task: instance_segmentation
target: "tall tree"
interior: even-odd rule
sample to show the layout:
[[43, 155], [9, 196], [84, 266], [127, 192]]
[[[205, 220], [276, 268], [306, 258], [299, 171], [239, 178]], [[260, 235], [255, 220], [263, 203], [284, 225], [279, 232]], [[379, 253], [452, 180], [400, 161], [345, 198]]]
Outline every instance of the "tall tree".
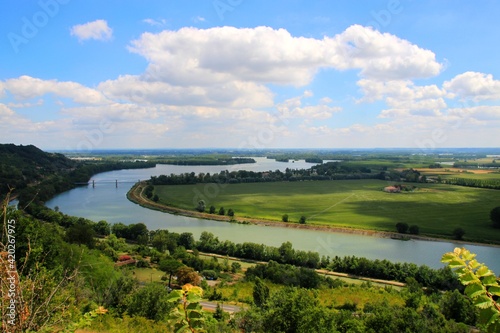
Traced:
[[457, 240], [462, 240], [464, 235], [465, 235], [465, 231], [464, 229], [459, 227], [459, 228], [454, 229], [453, 232], [454, 238]]
[[178, 269], [176, 273], [177, 277], [177, 280], [180, 285], [191, 284], [197, 286], [200, 284], [201, 280], [200, 276], [195, 272], [193, 268], [185, 266], [183, 266]]
[[178, 245], [183, 247], [188, 250], [192, 249], [195, 245], [195, 241], [192, 233], [186, 232], [184, 232], [180, 234], [178, 242]]
[[79, 221], [69, 228], [66, 233], [67, 240], [72, 243], [76, 243], [78, 244], [85, 245], [90, 248], [93, 248], [95, 245], [95, 240], [94, 238], [96, 233], [90, 224], [83, 221]]
[[408, 232], [409, 227], [407, 223], [402, 222], [398, 222], [396, 225], [396, 230], [397, 228], [398, 233], [403, 233], [403, 234]]
[[184, 264], [183, 264], [177, 260], [173, 259], [161, 259], [159, 263], [159, 269], [164, 272], [168, 274], [169, 274], [169, 278], [168, 287], [171, 288], [171, 280], [173, 275], [177, 272], [179, 268], [184, 266]]
[[107, 221], [103, 220], [102, 220], [98, 222], [94, 225], [94, 229], [95, 231], [98, 235], [107, 236], [110, 234], [111, 229], [110, 225]]
[[496, 228], [500, 228], [500, 206], [493, 208], [490, 212], [490, 220], [493, 222], [493, 226]]
[[256, 277], [254, 286], [253, 291], [253, 298], [254, 302], [257, 307], [262, 308], [264, 307], [269, 298], [269, 288], [265, 284], [260, 278]]
[[204, 200], [199, 200], [198, 203], [197, 207], [197, 211], [202, 212], [206, 211], [205, 210], [206, 205]]

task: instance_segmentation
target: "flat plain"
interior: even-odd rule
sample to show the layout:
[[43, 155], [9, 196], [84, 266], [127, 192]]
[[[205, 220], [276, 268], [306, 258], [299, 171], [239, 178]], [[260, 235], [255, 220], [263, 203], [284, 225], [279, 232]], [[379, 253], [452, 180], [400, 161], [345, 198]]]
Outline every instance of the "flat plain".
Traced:
[[215, 206], [217, 213], [220, 207], [224, 207], [226, 211], [230, 208], [234, 210], [236, 219], [240, 216], [268, 220], [281, 221], [282, 214], [288, 214], [290, 223], [297, 223], [301, 216], [305, 216], [308, 224], [394, 232], [396, 223], [400, 222], [418, 226], [421, 234], [449, 238], [453, 236], [453, 230], [460, 227], [465, 230], [464, 240], [477, 241], [489, 241], [500, 242], [500, 230], [492, 228], [489, 218], [489, 211], [500, 204], [500, 191], [442, 184], [420, 183], [403, 183], [407, 185], [414, 185], [418, 187], [414, 192], [387, 193], [383, 191], [383, 187], [394, 184], [383, 180], [337, 180], [327, 181], [273, 182], [266, 183], [178, 185], [155, 186], [155, 192], [160, 198], [160, 203], [181, 208], [194, 210], [197, 200], [204, 199], [207, 211], [211, 205]]

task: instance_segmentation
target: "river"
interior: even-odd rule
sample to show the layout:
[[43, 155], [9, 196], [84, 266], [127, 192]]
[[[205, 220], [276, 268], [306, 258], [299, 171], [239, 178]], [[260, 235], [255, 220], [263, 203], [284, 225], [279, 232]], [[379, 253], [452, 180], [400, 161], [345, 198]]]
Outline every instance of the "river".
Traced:
[[[278, 246], [287, 241], [291, 242], [295, 249], [315, 251], [321, 255], [338, 256], [352, 255], [372, 259], [385, 259], [396, 262], [410, 262], [420, 265], [424, 264], [434, 268], [444, 267], [440, 262], [441, 255], [463, 245], [452, 242], [442, 242], [413, 240], [405, 241], [361, 235], [268, 226], [246, 225], [184, 217], [147, 209], [131, 202], [126, 198], [126, 194], [135, 182], [163, 174], [178, 174], [188, 172], [202, 173], [240, 170], [261, 171], [309, 168], [312, 164], [303, 161], [278, 162], [264, 158], [255, 158], [258, 163], [229, 166], [192, 166], [158, 165], [154, 168], [112, 171], [95, 175], [90, 182], [95, 181], [95, 188], [91, 184], [76, 188], [56, 196], [45, 204], [51, 208], [58, 207], [63, 213], [87, 218], [96, 221], [105, 220], [111, 223], [122, 222], [126, 224], [142, 222], [146, 224], [149, 230], [164, 228], [174, 232], [191, 232], [197, 240], [202, 231], [211, 232], [221, 240], [230, 240], [235, 243], [252, 242], [274, 246]], [[483, 262], [496, 273], [500, 274], [500, 247], [465, 245], [468, 249], [477, 254], [478, 261]]]

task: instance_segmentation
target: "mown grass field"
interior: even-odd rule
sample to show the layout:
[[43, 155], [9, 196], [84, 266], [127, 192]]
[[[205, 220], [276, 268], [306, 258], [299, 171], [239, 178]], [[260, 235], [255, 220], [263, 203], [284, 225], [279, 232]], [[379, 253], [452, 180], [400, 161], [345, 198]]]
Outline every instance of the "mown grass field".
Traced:
[[420, 187], [416, 192], [387, 193], [382, 190], [389, 182], [377, 180], [350, 180], [345, 181], [276, 182], [272, 183], [258, 183], [223, 185], [209, 184], [165, 186], [155, 186], [155, 192], [160, 196], [160, 203], [193, 210], [200, 197], [199, 193], [205, 195], [207, 211], [211, 204], [218, 209], [222, 206], [226, 209], [233, 208], [236, 219], [240, 216], [280, 221], [283, 214], [288, 214], [290, 222], [297, 222], [302, 215], [307, 216], [307, 224], [316, 224], [386, 231], [395, 231], [395, 224], [401, 222], [419, 226], [421, 234], [451, 237], [454, 229], [461, 226], [466, 232], [464, 240], [486, 240], [500, 241], [500, 230], [492, 228], [488, 217], [491, 209], [500, 205], [500, 191], [439, 184], [414, 184]]
[[144, 283], [157, 282], [162, 282], [161, 277], [165, 275], [165, 273], [157, 269], [153, 268], [141, 268], [133, 267], [135, 268], [131, 271], [133, 272], [133, 276], [140, 282]]

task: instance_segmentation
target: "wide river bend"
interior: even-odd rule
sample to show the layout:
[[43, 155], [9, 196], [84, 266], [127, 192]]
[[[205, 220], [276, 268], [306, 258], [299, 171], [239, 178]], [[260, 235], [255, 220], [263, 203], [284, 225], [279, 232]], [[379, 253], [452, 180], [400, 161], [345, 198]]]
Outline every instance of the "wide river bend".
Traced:
[[[126, 194], [135, 182], [163, 174], [178, 174], [188, 172], [218, 173], [223, 170], [233, 171], [238, 170], [261, 171], [309, 168], [312, 164], [301, 161], [279, 162], [264, 158], [255, 158], [258, 163], [229, 166], [192, 166], [158, 165], [154, 168], [112, 171], [95, 175], [88, 186], [79, 187], [56, 196], [45, 204], [51, 208], [57, 207], [66, 214], [87, 218], [96, 221], [105, 220], [111, 223], [121, 222], [127, 224], [142, 222], [146, 224], [149, 230], [162, 229], [177, 232], [191, 232], [197, 240], [202, 231], [210, 231], [221, 240], [230, 240], [236, 243], [251, 242], [273, 246], [278, 246], [287, 241], [291, 242], [295, 249], [317, 251], [320, 255], [339, 256], [351, 255], [373, 259], [386, 259], [397, 262], [410, 262], [420, 265], [424, 264], [434, 268], [444, 267], [440, 262], [441, 255], [463, 245], [445, 241], [441, 242], [416, 240], [405, 241], [361, 235], [269, 226], [247, 225], [184, 217], [147, 209], [131, 202], [126, 198]], [[478, 255], [477, 259], [492, 269], [496, 274], [500, 274], [500, 247], [469, 245], [464, 246]], [[95, 188], [91, 185], [95, 180]]]

